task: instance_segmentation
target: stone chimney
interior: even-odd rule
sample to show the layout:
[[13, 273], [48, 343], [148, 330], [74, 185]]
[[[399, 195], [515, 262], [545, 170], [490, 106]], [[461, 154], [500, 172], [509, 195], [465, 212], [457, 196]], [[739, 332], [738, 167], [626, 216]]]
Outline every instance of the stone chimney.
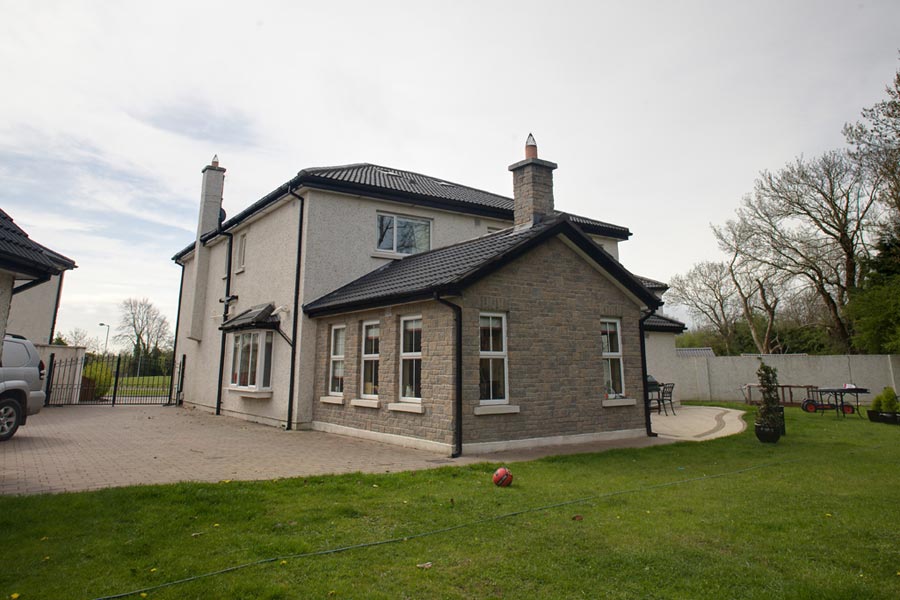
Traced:
[[533, 136], [529, 133], [525, 147], [525, 159], [509, 166], [509, 170], [513, 172], [514, 198], [514, 224], [516, 228], [528, 228], [554, 213], [553, 184], [553, 170], [557, 168], [557, 164], [538, 158], [537, 146]]
[[225, 169], [220, 167], [217, 155], [212, 158], [211, 164], [203, 168], [199, 217], [193, 260], [193, 275], [191, 313], [188, 329], [188, 337], [196, 341], [202, 341], [204, 324], [209, 320], [207, 316], [208, 310], [206, 306], [207, 290], [210, 284], [209, 275], [210, 250], [200, 242], [203, 235], [217, 229], [219, 225], [223, 198]]

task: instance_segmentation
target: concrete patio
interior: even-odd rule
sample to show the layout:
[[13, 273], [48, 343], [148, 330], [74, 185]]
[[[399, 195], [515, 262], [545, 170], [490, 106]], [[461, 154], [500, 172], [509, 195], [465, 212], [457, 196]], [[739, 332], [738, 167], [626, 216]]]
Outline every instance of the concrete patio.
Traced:
[[700, 441], [740, 432], [743, 428], [740, 412], [711, 407], [677, 407], [678, 416], [652, 415], [653, 426], [660, 436], [474, 455], [468, 455], [455, 459], [425, 451], [313, 431], [287, 432], [262, 425], [177, 407], [145, 406], [68, 406], [47, 408], [33, 417], [11, 440], [0, 445], [0, 494], [8, 495], [93, 490], [110, 487], [188, 481], [254, 480], [353, 472], [394, 472], [489, 461], [511, 463], [551, 455], [601, 451], [614, 448], [648, 446], [687, 440]]

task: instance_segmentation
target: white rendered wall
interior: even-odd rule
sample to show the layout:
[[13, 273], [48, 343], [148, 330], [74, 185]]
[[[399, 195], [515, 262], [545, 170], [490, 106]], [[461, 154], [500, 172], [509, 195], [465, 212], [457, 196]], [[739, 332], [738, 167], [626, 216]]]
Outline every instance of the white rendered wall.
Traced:
[[[59, 275], [51, 277], [49, 281], [19, 293], [12, 296], [7, 331], [24, 336], [36, 344], [51, 344], [50, 332], [56, 313], [56, 303], [59, 289], [62, 283]], [[19, 281], [18, 286], [27, 283], [27, 281]]]

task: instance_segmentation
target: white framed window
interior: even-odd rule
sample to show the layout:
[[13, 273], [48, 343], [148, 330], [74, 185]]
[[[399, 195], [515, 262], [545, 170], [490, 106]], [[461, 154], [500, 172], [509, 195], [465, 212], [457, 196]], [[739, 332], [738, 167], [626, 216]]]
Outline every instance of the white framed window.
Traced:
[[618, 319], [606, 319], [601, 321], [601, 351], [604, 381], [604, 393], [607, 398], [623, 398], [625, 394], [624, 386], [623, 365], [621, 347], [621, 338], [620, 334], [621, 324]]
[[376, 321], [362, 323], [362, 330], [361, 359], [362, 363], [361, 398], [378, 399], [379, 383], [380, 322]]
[[400, 337], [400, 401], [421, 402], [422, 338], [422, 316], [401, 318]]
[[497, 313], [481, 313], [479, 322], [480, 342], [480, 400], [482, 405], [493, 404], [508, 404], [507, 342], [506, 337], [506, 315]]
[[231, 387], [255, 390], [271, 389], [273, 332], [249, 331], [233, 334], [233, 348], [231, 382]]
[[332, 327], [330, 339], [329, 384], [328, 390], [329, 395], [342, 396], [344, 387], [344, 368], [345, 364], [344, 360], [346, 327], [342, 325]]
[[246, 250], [247, 246], [247, 233], [242, 233], [239, 237], [235, 260], [235, 272], [238, 273], [243, 272], [245, 267]]
[[376, 249], [379, 251], [403, 254], [413, 254], [429, 250], [431, 246], [431, 220], [418, 218], [382, 213], [377, 213], [377, 232]]

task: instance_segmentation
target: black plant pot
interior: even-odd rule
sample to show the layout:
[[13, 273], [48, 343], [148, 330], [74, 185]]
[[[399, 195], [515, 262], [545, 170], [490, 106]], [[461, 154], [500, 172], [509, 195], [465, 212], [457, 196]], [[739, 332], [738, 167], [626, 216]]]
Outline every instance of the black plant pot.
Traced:
[[868, 418], [871, 422], [881, 422], [880, 415], [881, 414], [877, 411], [873, 410], [867, 410], [867, 414]]
[[777, 443], [781, 436], [780, 426], [770, 427], [765, 425], [757, 424], [755, 426], [755, 433], [758, 440], [763, 443]]
[[898, 424], [898, 413], [880, 413], [880, 418], [881, 422], [891, 424]]

